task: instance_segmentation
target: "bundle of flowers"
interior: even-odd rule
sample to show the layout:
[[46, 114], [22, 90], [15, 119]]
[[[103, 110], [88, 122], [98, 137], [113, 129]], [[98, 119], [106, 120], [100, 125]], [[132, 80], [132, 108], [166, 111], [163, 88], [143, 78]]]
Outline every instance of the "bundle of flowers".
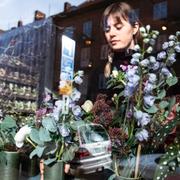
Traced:
[[[126, 135], [124, 140], [121, 139], [119, 150], [122, 146], [131, 151], [126, 151], [122, 155], [128, 156], [129, 154], [136, 156], [137, 146], [140, 152], [141, 147], [143, 147], [143, 153], [145, 148], [148, 151], [157, 149], [159, 145], [163, 143], [168, 134], [171, 133], [174, 128], [179, 122], [179, 104], [176, 104], [176, 100], [175, 97], [167, 98], [167, 90], [178, 82], [178, 80], [173, 70], [172, 66], [176, 61], [176, 54], [180, 52], [180, 44], [179, 40], [180, 32], [178, 32], [174, 35], [169, 35], [169, 41], [162, 44], [162, 51], [155, 54], [155, 46], [159, 33], [158, 31], [152, 30], [148, 24], [146, 27], [141, 27], [140, 32], [143, 39], [142, 45], [135, 45], [135, 52], [132, 57], [130, 64], [126, 66], [122, 65], [120, 66], [122, 70], [118, 72], [115, 68], [112, 72], [111, 78], [108, 83], [108, 86], [112, 88], [119, 89], [119, 94], [114, 94], [113, 101], [115, 105], [115, 115], [114, 119], [117, 121], [118, 116], [118, 123], [115, 127], [119, 127], [119, 131], [123, 131]], [[177, 113], [172, 120], [167, 121], [171, 113], [173, 107]], [[137, 171], [135, 175], [137, 178]]]
[[15, 137], [16, 146], [20, 148], [23, 147], [24, 143], [25, 142], [31, 145], [34, 148], [30, 154], [30, 158], [36, 156], [44, 160], [44, 164], [48, 165], [62, 159], [65, 163], [66, 162], [74, 158], [74, 154], [78, 147], [76, 143], [78, 140], [76, 136], [76, 131], [78, 126], [85, 122], [81, 118], [82, 113], [81, 108], [77, 103], [81, 96], [81, 94], [75, 86], [75, 84], [82, 84], [83, 71], [79, 71], [74, 75], [73, 85], [74, 83], [72, 94], [66, 98], [68, 107], [66, 107], [68, 112], [64, 114], [63, 112], [65, 107], [64, 105], [65, 101], [63, 101], [63, 96], [58, 97], [55, 99], [52, 98], [52, 94], [46, 93], [44, 101], [39, 110], [37, 110], [36, 115], [35, 125], [26, 125], [19, 130]]

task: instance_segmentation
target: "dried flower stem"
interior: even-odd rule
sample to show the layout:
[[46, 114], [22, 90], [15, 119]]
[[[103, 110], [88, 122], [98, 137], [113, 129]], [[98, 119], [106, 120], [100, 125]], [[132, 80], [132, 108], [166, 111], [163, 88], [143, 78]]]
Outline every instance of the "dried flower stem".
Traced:
[[138, 144], [137, 154], [136, 159], [135, 173], [135, 178], [139, 177], [138, 176], [139, 166], [141, 151], [141, 144]]

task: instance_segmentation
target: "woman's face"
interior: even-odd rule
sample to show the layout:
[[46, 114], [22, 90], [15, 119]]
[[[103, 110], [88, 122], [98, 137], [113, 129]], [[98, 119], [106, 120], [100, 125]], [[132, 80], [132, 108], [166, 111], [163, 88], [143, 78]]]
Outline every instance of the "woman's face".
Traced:
[[134, 42], [133, 35], [135, 35], [139, 27], [139, 25], [137, 28], [136, 24], [134, 27], [127, 21], [122, 18], [121, 17], [121, 22], [118, 22], [111, 14], [107, 19], [107, 26], [105, 32], [105, 36], [108, 43], [112, 49], [112, 50], [116, 51], [120, 51], [124, 49], [133, 49], [134, 47]]

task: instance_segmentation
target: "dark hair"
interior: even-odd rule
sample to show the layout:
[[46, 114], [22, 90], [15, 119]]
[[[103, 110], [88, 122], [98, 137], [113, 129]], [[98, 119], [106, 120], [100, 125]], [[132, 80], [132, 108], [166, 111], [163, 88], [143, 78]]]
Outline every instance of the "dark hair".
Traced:
[[[137, 23], [141, 26], [141, 24], [135, 12], [132, 7], [128, 4], [124, 2], [117, 2], [119, 3], [114, 3], [108, 6], [104, 11], [102, 18], [102, 26], [104, 31], [106, 31], [108, 27], [107, 20], [110, 15], [111, 15], [115, 18], [118, 23], [121, 23], [121, 18], [122, 18], [127, 21], [133, 26]], [[111, 67], [113, 56], [113, 52], [109, 51], [108, 60], [108, 61], [105, 67], [104, 73], [107, 78], [109, 76], [111, 71]], [[134, 39], [135, 43], [141, 39], [140, 35], [140, 31], [139, 31], [134, 35]]]
[[[107, 20], [110, 15], [112, 15], [117, 21], [117, 22], [121, 23], [121, 18], [122, 18], [127, 21], [133, 26], [134, 26], [136, 22], [137, 23], [141, 24], [135, 12], [132, 7], [128, 4], [124, 2], [117, 2], [119, 3], [114, 3], [108, 6], [105, 10], [102, 17], [102, 22], [103, 30], [106, 31], [107, 27]], [[138, 40], [140, 34], [139, 31], [138, 31], [135, 36], [135, 41], [137, 41], [137, 38]]]

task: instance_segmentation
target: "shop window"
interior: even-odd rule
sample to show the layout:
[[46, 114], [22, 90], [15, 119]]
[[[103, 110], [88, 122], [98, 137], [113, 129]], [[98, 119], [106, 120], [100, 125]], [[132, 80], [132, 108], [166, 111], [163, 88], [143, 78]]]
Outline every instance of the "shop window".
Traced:
[[165, 1], [158, 3], [154, 4], [153, 11], [153, 18], [154, 20], [167, 18], [167, 1]]
[[68, 27], [66, 27], [63, 34], [67, 36], [68, 36], [68, 37], [73, 39], [74, 33], [74, 27], [72, 26]]
[[92, 21], [87, 21], [83, 23], [83, 34], [88, 37], [91, 38], [92, 36]]
[[162, 44], [167, 41], [167, 35], [166, 34], [162, 34], [161, 36], [160, 34], [157, 40], [156, 50], [159, 51], [162, 49]]
[[101, 89], [106, 89], [106, 85], [107, 81], [104, 75], [105, 74], [100, 74], [99, 77], [98, 88]]
[[90, 47], [85, 47], [87, 48], [83, 48], [81, 49], [81, 53], [80, 66], [83, 67], [88, 67], [90, 63]]

